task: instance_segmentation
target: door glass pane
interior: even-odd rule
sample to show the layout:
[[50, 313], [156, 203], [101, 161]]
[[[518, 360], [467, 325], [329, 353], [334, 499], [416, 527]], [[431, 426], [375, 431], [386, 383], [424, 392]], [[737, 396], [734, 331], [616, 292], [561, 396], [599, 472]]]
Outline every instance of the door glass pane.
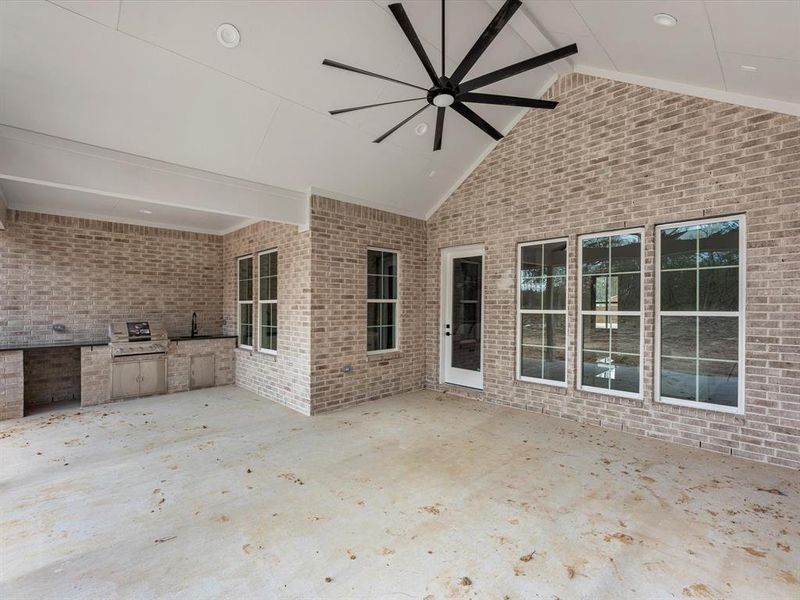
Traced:
[[452, 298], [451, 347], [451, 367], [475, 371], [480, 371], [481, 349], [481, 313], [482, 291], [482, 256], [453, 258], [452, 269]]
[[698, 353], [701, 358], [738, 361], [738, 317], [699, 317], [699, 348]]

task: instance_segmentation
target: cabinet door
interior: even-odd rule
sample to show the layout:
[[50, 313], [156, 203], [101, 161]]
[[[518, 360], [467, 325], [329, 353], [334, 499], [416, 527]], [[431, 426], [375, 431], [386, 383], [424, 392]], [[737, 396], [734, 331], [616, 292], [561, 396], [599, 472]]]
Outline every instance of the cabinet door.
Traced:
[[199, 355], [197, 356], [192, 356], [190, 360], [190, 366], [189, 389], [196, 389], [200, 388], [211, 387], [215, 385], [215, 364], [214, 355]]
[[166, 393], [166, 362], [164, 358], [149, 360], [142, 360], [140, 363], [140, 392], [141, 396], [162, 393]]
[[139, 395], [139, 380], [140, 370], [138, 361], [132, 361], [130, 362], [120, 362], [112, 364], [112, 391], [111, 396], [113, 399], [137, 396]]

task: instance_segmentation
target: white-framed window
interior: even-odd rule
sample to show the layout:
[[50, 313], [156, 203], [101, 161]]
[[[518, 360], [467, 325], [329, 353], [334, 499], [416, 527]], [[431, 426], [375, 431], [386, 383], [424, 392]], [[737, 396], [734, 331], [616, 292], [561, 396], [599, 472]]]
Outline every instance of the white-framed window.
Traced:
[[744, 413], [745, 271], [745, 216], [735, 216], [661, 225], [656, 227], [656, 332], [655, 399], [664, 403], [735, 413]]
[[517, 319], [517, 377], [521, 380], [566, 386], [567, 312], [567, 273], [568, 239], [540, 241], [518, 244]]
[[258, 290], [259, 320], [259, 350], [264, 353], [277, 354], [278, 318], [278, 249], [258, 253], [258, 279], [259, 283]]
[[245, 256], [237, 259], [237, 279], [238, 283], [237, 288], [237, 322], [238, 342], [240, 347], [251, 349], [253, 348], [253, 256]]
[[398, 347], [398, 328], [397, 324], [398, 304], [398, 279], [399, 267], [398, 252], [374, 248], [369, 248], [367, 252], [367, 349], [368, 353], [378, 353], [395, 351]]
[[641, 364], [643, 341], [641, 317], [643, 246], [643, 228], [584, 235], [579, 237], [579, 256], [580, 280], [578, 342], [578, 389], [631, 398], [641, 398], [643, 381]]

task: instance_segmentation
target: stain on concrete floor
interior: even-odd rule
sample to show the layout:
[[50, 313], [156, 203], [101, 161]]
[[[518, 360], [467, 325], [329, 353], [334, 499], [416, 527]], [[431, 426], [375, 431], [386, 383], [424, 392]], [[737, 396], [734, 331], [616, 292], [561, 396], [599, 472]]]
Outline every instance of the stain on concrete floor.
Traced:
[[800, 598], [800, 476], [797, 472], [533, 414], [425, 392], [413, 393], [310, 419], [239, 389], [230, 387], [137, 400], [91, 409], [67, 409], [0, 424], [0, 529], [2, 533], [1, 598], [401, 598], [614, 598]]

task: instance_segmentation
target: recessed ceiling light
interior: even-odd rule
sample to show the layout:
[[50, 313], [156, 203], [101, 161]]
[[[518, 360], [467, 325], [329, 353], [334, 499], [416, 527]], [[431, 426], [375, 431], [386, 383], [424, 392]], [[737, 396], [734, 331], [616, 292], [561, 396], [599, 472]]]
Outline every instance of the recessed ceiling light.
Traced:
[[241, 40], [241, 35], [237, 28], [233, 25], [229, 23], [223, 23], [217, 28], [216, 37], [220, 44], [227, 48], [234, 48], [238, 46]]
[[756, 71], [759, 69], [755, 66], [749, 65], [740, 65], [740, 69], [744, 71], [749, 71], [751, 72]]
[[153, 211], [148, 209], [140, 209], [139, 212], [146, 215], [149, 215], [153, 213]]
[[428, 125], [426, 123], [422, 122], [415, 126], [414, 130], [417, 136], [424, 136], [428, 129]]
[[665, 13], [659, 13], [653, 16], [654, 22], [661, 26], [668, 27], [673, 27], [678, 23], [677, 19], [673, 16], [669, 14]]

